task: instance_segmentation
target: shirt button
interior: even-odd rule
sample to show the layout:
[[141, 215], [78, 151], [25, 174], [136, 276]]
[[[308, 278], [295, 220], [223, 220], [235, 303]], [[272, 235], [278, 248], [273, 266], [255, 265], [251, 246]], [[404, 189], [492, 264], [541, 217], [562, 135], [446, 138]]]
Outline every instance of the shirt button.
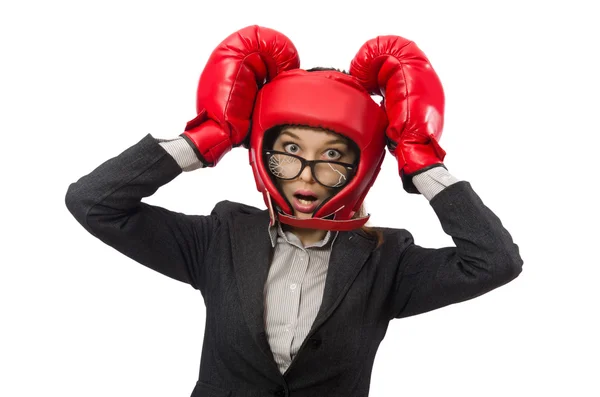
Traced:
[[295, 284], [291, 284], [290, 287], [291, 290], [295, 290], [297, 286], [297, 284], [293, 283]]

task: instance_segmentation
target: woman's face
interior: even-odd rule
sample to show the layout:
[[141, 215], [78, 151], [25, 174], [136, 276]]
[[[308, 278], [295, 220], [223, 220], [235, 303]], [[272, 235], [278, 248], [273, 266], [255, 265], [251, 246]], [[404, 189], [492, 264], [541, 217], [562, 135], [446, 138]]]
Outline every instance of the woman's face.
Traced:
[[[325, 160], [353, 164], [357, 159], [357, 154], [350, 145], [348, 139], [336, 134], [319, 129], [307, 127], [285, 127], [278, 136], [273, 146], [273, 150], [299, 156], [307, 160]], [[288, 180], [276, 179], [281, 192], [291, 204], [294, 212], [294, 216], [300, 219], [310, 218], [317, 207], [326, 199], [335, 194], [338, 189], [324, 186], [316, 181], [308, 164], [295, 179]], [[333, 168], [324, 166], [319, 173], [319, 180], [329, 185], [333, 185], [341, 176], [343, 179], [342, 173], [335, 171], [329, 171]]]

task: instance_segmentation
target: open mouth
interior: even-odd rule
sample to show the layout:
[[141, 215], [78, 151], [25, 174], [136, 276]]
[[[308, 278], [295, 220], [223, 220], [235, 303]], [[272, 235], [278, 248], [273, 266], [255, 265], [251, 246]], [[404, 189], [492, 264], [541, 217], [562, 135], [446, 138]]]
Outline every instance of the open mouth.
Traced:
[[293, 196], [292, 205], [297, 212], [302, 213], [309, 214], [313, 213], [316, 209], [318, 205], [318, 197], [311, 192], [307, 190], [298, 190]]
[[317, 199], [317, 197], [312, 195], [302, 194], [295, 194], [294, 196], [301, 204], [306, 205], [310, 205], [314, 203]]

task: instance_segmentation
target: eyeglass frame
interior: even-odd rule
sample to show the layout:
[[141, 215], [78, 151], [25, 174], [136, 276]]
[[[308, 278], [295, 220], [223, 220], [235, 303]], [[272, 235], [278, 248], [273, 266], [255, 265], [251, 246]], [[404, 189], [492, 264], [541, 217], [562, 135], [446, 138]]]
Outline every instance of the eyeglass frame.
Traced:
[[[275, 178], [283, 180], [292, 180], [300, 176], [308, 164], [310, 168], [312, 176], [316, 182], [325, 187], [334, 189], [346, 186], [351, 178], [353, 177], [357, 167], [358, 161], [352, 164], [335, 161], [321, 160], [307, 160], [300, 156], [285, 152], [270, 150], [266, 150], [262, 152], [267, 158], [266, 164], [268, 168], [269, 160], [273, 154], [279, 154], [289, 156], [297, 159], [302, 163], [299, 172], [294, 177], [288, 178], [282, 178], [270, 172]], [[341, 165], [350, 171], [348, 175], [348, 182], [341, 186], [337, 187], [328, 186], [319, 181], [315, 174], [315, 164], [324, 163]]]

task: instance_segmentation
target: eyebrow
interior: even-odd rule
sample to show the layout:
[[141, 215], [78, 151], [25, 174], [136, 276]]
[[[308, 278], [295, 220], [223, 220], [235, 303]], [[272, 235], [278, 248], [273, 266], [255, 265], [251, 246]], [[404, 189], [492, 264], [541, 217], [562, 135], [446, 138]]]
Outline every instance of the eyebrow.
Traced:
[[326, 145], [335, 144], [337, 143], [342, 144], [346, 146], [348, 146], [348, 144], [343, 140], [339, 138], [335, 138], [337, 139], [328, 140], [330, 141], [325, 142]]
[[[344, 140], [340, 138], [334, 138], [324, 143], [326, 144], [324, 145], [338, 144], [336, 143], [342, 144], [348, 147], [348, 143]], [[284, 130], [279, 134], [282, 135], [286, 134], [295, 139], [300, 140], [300, 139], [297, 135], [293, 133], [288, 130]]]
[[299, 140], [300, 138], [298, 136], [287, 130], [283, 130], [280, 134], [281, 135], [287, 134], [287, 135], [291, 136], [291, 137]]

